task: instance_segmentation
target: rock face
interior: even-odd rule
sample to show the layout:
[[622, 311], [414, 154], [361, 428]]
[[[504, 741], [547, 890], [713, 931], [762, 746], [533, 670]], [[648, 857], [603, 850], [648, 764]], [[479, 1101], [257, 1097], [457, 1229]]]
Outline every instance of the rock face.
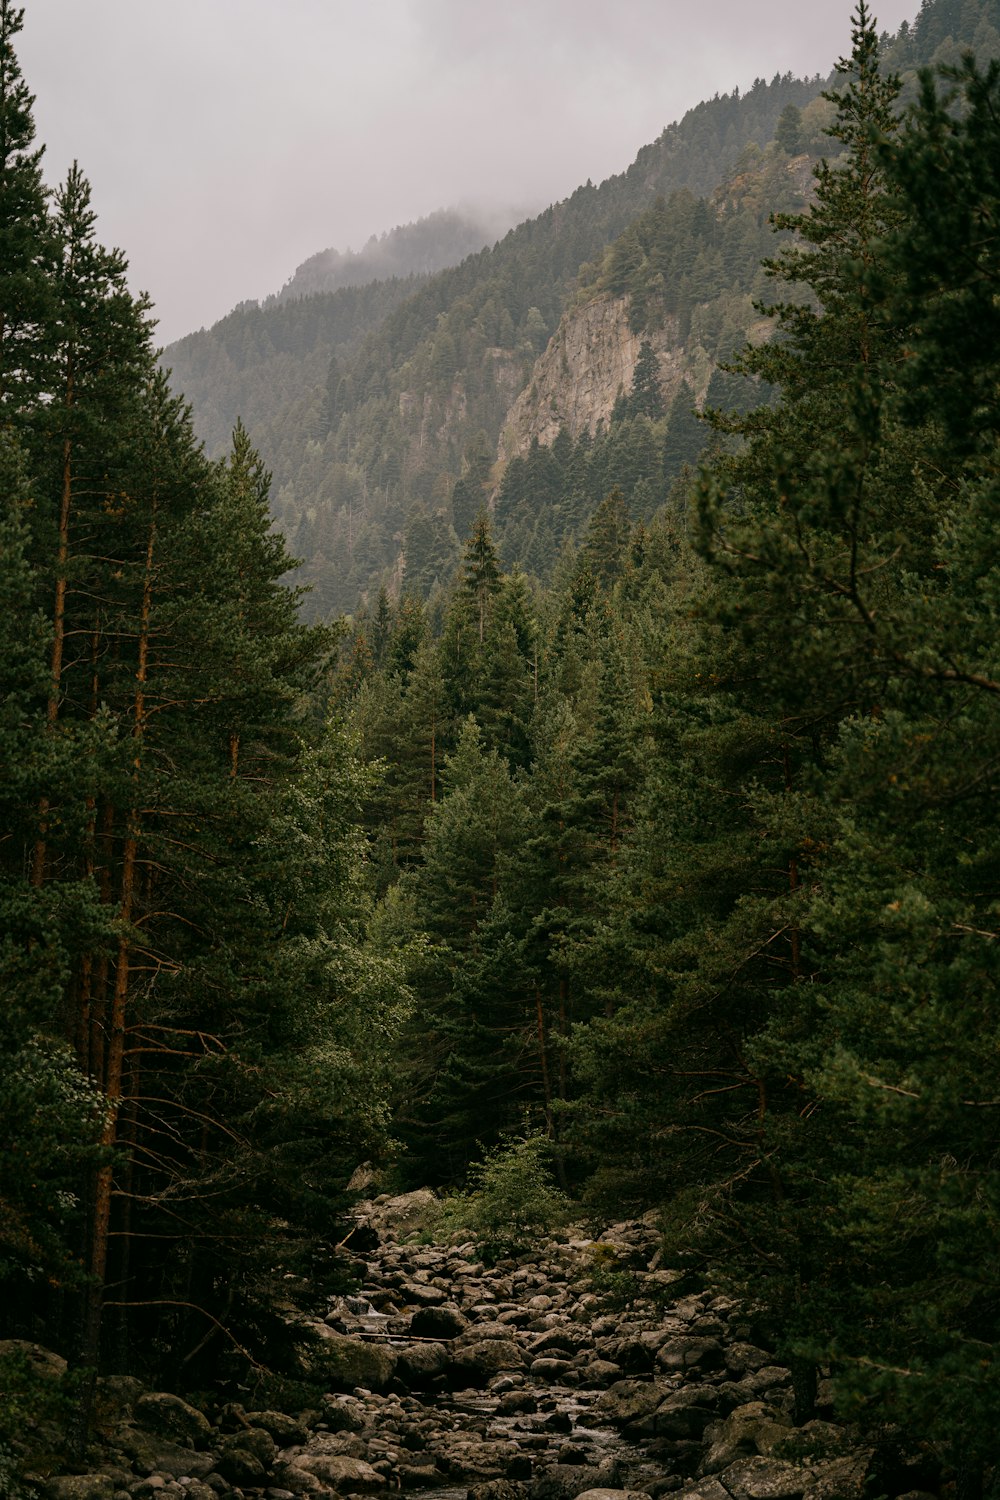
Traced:
[[564, 424], [575, 440], [586, 429], [592, 436], [599, 421], [607, 422], [620, 392], [629, 393], [642, 342], [648, 338], [658, 358], [661, 390], [668, 407], [684, 377], [685, 361], [675, 318], [667, 318], [660, 330], [636, 335], [629, 325], [628, 299], [603, 296], [568, 312], [534, 367], [530, 382], [513, 404], [499, 441], [499, 457], [504, 463], [525, 453], [536, 436], [543, 447], [551, 444]]
[[[173, 1395], [127, 1391], [99, 1473], [52, 1477], [45, 1488], [50, 1500], [284, 1500], [421, 1491], [431, 1500], [466, 1491], [473, 1500], [661, 1500], [861, 1500], [865, 1494], [913, 1494], [915, 1475], [930, 1489], [935, 1476], [898, 1458], [892, 1474], [852, 1433], [825, 1419], [794, 1427], [791, 1373], [755, 1342], [753, 1326], [733, 1300], [706, 1290], [686, 1294], [677, 1275], [658, 1269], [657, 1233], [651, 1220], [615, 1226], [597, 1239], [564, 1237], [539, 1246], [534, 1255], [485, 1268], [472, 1244], [432, 1247], [400, 1242], [399, 1228], [416, 1204], [396, 1204], [382, 1218], [379, 1241], [367, 1255], [364, 1291], [338, 1300], [321, 1324], [314, 1373], [324, 1372], [328, 1389], [313, 1408], [293, 1414], [226, 1405], [207, 1416]], [[630, 1272], [634, 1294], [626, 1309], [608, 1310], [593, 1291], [593, 1269], [610, 1264]]]

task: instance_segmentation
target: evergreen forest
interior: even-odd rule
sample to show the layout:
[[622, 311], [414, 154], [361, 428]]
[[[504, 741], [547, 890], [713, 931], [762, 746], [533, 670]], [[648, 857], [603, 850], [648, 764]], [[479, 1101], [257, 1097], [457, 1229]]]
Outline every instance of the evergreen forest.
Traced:
[[[657, 1212], [664, 1264], [752, 1303], [794, 1375], [798, 1418], [813, 1415], [819, 1376], [833, 1378], [838, 1414], [870, 1432], [903, 1431], [930, 1450], [962, 1500], [1000, 1493], [1000, 840], [1000, 4], [995, 0], [924, 0], [914, 24], [889, 37], [857, 0], [848, 51], [828, 80], [782, 78], [700, 105], [608, 183], [587, 187], [448, 270], [423, 269], [244, 309], [158, 358], [149, 303], [127, 291], [125, 257], [102, 246], [81, 168], [48, 192], [16, 44], [23, 14], [0, 0], [0, 1029], [0, 1336], [55, 1349], [71, 1362], [66, 1444], [83, 1453], [100, 1375], [138, 1375], [180, 1392], [262, 1390], [274, 1405], [296, 1375], [291, 1320], [351, 1283], [341, 1249], [355, 1168], [371, 1162], [394, 1189], [462, 1190], [498, 1143], [535, 1143], [582, 1223]], [[497, 448], [565, 318], [603, 302], [620, 304], [639, 353], [605, 420]], [[1, 1344], [0, 1482], [15, 1488], [19, 1433], [45, 1402], [36, 1375]]]

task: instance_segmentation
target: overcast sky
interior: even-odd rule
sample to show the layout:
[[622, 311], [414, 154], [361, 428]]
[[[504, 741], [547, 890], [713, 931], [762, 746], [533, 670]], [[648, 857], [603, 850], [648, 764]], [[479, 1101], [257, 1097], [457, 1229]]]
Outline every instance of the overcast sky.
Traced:
[[[103, 242], [126, 250], [135, 287], [153, 295], [164, 343], [219, 318], [239, 301], [277, 291], [304, 258], [328, 246], [358, 248], [370, 235], [460, 202], [540, 207], [625, 168], [642, 146], [699, 100], [780, 72], [825, 73], [850, 46], [850, 0], [498, 0], [71, 0], [28, 0], [19, 46], [22, 70], [36, 98], [35, 119], [49, 183], [58, 182], [75, 156], [92, 183]], [[880, 29], [894, 30], [919, 10], [918, 0], [873, 0]]]

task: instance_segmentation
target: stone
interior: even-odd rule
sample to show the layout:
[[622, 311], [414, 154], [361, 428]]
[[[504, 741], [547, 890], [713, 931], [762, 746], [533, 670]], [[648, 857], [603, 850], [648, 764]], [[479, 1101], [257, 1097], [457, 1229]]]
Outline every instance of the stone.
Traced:
[[445, 1302], [444, 1305], [420, 1307], [413, 1315], [410, 1325], [410, 1331], [414, 1336], [446, 1339], [452, 1339], [465, 1332], [469, 1325], [468, 1320], [453, 1302]]
[[661, 1383], [628, 1379], [615, 1383], [603, 1392], [595, 1404], [595, 1413], [605, 1420], [620, 1425], [625, 1425], [655, 1412], [669, 1393], [669, 1388]]
[[0, 1339], [0, 1360], [13, 1359], [25, 1361], [33, 1375], [54, 1380], [60, 1380], [67, 1370], [67, 1361], [60, 1355], [33, 1341], [18, 1339]]
[[281, 1412], [267, 1410], [246, 1413], [246, 1419], [252, 1426], [264, 1430], [278, 1447], [287, 1447], [299, 1444], [303, 1444], [307, 1441], [308, 1433], [305, 1424]]
[[[606, 295], [591, 300], [564, 316], [555, 334], [533, 367], [531, 381], [512, 404], [500, 441], [500, 457], [506, 461], [527, 451], [535, 435], [543, 446], [550, 446], [564, 424], [575, 440], [585, 429], [594, 434], [598, 420], [608, 421], [620, 390], [629, 391], [643, 338], [649, 337], [659, 362], [662, 395], [668, 408], [680, 383], [684, 364], [683, 346], [676, 319], [668, 315], [659, 329], [638, 335], [629, 324], [628, 299]], [[644, 1266], [651, 1251], [629, 1243], [623, 1237], [609, 1232], [600, 1242], [613, 1248], [626, 1263]], [[575, 1242], [585, 1248], [591, 1241]]]
[[470, 1384], [484, 1385], [494, 1376], [504, 1370], [521, 1370], [526, 1362], [516, 1343], [508, 1337], [479, 1341], [453, 1349], [451, 1357], [451, 1368], [454, 1375]]
[[310, 1379], [323, 1381], [332, 1390], [351, 1391], [359, 1387], [377, 1391], [385, 1390], [393, 1377], [396, 1361], [396, 1353], [385, 1346], [360, 1339], [329, 1334], [305, 1353], [304, 1359]]
[[530, 1500], [572, 1500], [589, 1491], [616, 1488], [617, 1474], [614, 1465], [588, 1466], [554, 1464], [541, 1468], [532, 1481], [530, 1491]]
[[267, 1475], [265, 1464], [250, 1450], [237, 1446], [226, 1447], [220, 1454], [217, 1461], [218, 1472], [230, 1483], [237, 1486], [258, 1486], [263, 1484]]
[[656, 1356], [656, 1364], [665, 1371], [687, 1372], [692, 1370], [709, 1371], [722, 1368], [725, 1363], [725, 1352], [719, 1340], [713, 1337], [683, 1337], [671, 1339], [660, 1348]]
[[281, 1486], [294, 1495], [310, 1495], [327, 1488], [319, 1478], [311, 1472], [301, 1467], [300, 1462], [281, 1464], [276, 1467], [276, 1475], [279, 1479]]
[[700, 1440], [716, 1415], [712, 1392], [698, 1387], [682, 1387], [664, 1401], [651, 1417], [630, 1425], [628, 1432], [637, 1436], [654, 1436], [678, 1440]]
[[235, 1451], [252, 1454], [266, 1471], [272, 1466], [276, 1453], [276, 1446], [274, 1440], [268, 1431], [261, 1427], [250, 1426], [243, 1430], [225, 1437], [221, 1445], [221, 1454]]
[[558, 1382], [563, 1379], [573, 1367], [571, 1361], [564, 1359], [541, 1357], [533, 1360], [529, 1367], [529, 1374], [537, 1379]]
[[296, 1467], [312, 1474], [323, 1483], [340, 1492], [355, 1494], [373, 1493], [385, 1487], [385, 1477], [373, 1466], [362, 1460], [345, 1455], [303, 1455], [296, 1460]]
[[648, 1492], [624, 1489], [596, 1488], [582, 1493], [576, 1500], [649, 1500]]
[[738, 1460], [718, 1476], [722, 1484], [734, 1500], [802, 1500], [812, 1477], [808, 1469], [759, 1455]]
[[755, 1455], [769, 1455], [780, 1442], [789, 1438], [791, 1430], [781, 1414], [763, 1403], [756, 1402], [735, 1409], [723, 1422], [714, 1425], [708, 1433], [711, 1443], [698, 1471], [703, 1474], [717, 1473], [740, 1458]]
[[355, 1400], [332, 1395], [326, 1395], [323, 1402], [322, 1422], [330, 1432], [358, 1432], [364, 1427], [363, 1413]]
[[359, 1204], [355, 1210], [355, 1215], [359, 1224], [372, 1228], [378, 1235], [380, 1239], [404, 1237], [430, 1225], [438, 1214], [438, 1199], [430, 1189], [419, 1189], [409, 1193], [392, 1197], [382, 1196]]
[[133, 1409], [133, 1421], [144, 1429], [193, 1446], [204, 1446], [210, 1438], [212, 1428], [204, 1414], [178, 1396], [163, 1392], [147, 1392], [135, 1401]]
[[530, 1391], [515, 1390], [502, 1393], [498, 1408], [499, 1415], [532, 1414], [537, 1411], [537, 1401], [534, 1395]]
[[862, 1500], [868, 1492], [869, 1465], [871, 1454], [869, 1450], [825, 1463], [813, 1465], [809, 1484], [804, 1493], [804, 1500]]
[[486, 1481], [472, 1486], [468, 1491], [467, 1500], [526, 1500], [528, 1489], [526, 1483], [504, 1479]]
[[176, 1477], [205, 1478], [214, 1467], [214, 1458], [210, 1453], [191, 1449], [140, 1428], [123, 1427], [116, 1434], [116, 1443], [131, 1460], [134, 1468], [143, 1476], [161, 1474]]
[[451, 1357], [443, 1344], [411, 1344], [399, 1350], [396, 1357], [395, 1377], [410, 1390], [427, 1390], [433, 1388], [449, 1367]]
[[114, 1500], [116, 1489], [115, 1481], [109, 1476], [100, 1473], [85, 1475], [65, 1475], [52, 1477], [45, 1481], [44, 1492], [49, 1500]]

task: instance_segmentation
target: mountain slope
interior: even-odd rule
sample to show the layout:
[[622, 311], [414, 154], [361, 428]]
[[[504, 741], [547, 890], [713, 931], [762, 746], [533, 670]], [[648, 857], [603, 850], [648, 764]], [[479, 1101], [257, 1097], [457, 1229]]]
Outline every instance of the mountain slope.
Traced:
[[[473, 498], [490, 498], [512, 453], [525, 457], [534, 438], [551, 445], [564, 422], [572, 437], [613, 421], [619, 395], [625, 402], [644, 337], [657, 349], [664, 405], [703, 398], [716, 367], [760, 322], [752, 307], [759, 261], [773, 246], [768, 214], [800, 203], [815, 157], [839, 148], [822, 133], [830, 109], [819, 97], [825, 81], [783, 76], [704, 102], [642, 149], [628, 170], [596, 186], [589, 184], [508, 233], [499, 243], [397, 294], [399, 283], [387, 283], [347, 337], [333, 336], [326, 370], [319, 338], [295, 371], [292, 353], [275, 354], [268, 320], [276, 309], [239, 310], [200, 338], [197, 372], [191, 348], [167, 350], [176, 382], [194, 401], [196, 426], [213, 447], [223, 445], [228, 425], [242, 414], [275, 476], [273, 508], [313, 587], [312, 612], [348, 611], [375, 582], [400, 579], [408, 533], [434, 531], [434, 569], [408, 567], [407, 583], [430, 587], [457, 555], [469, 506], [468, 486], [456, 505], [455, 485], [472, 477]], [[911, 73], [917, 65], [956, 56], [962, 44], [974, 42], [982, 57], [1000, 50], [1000, 0], [925, 0], [915, 24], [883, 39], [886, 64]], [[584, 315], [616, 329], [605, 351], [608, 368], [586, 395], [596, 361], [572, 331], [581, 306], [604, 300]], [[673, 453], [661, 454], [662, 470], [646, 476], [659, 504], [680, 455], [696, 452], [689, 411], [677, 409]], [[215, 349], [241, 340], [241, 368], [228, 380], [212, 376]], [[602, 497], [593, 492], [578, 501], [579, 515]], [[276, 312], [309, 304], [280, 303]]]

